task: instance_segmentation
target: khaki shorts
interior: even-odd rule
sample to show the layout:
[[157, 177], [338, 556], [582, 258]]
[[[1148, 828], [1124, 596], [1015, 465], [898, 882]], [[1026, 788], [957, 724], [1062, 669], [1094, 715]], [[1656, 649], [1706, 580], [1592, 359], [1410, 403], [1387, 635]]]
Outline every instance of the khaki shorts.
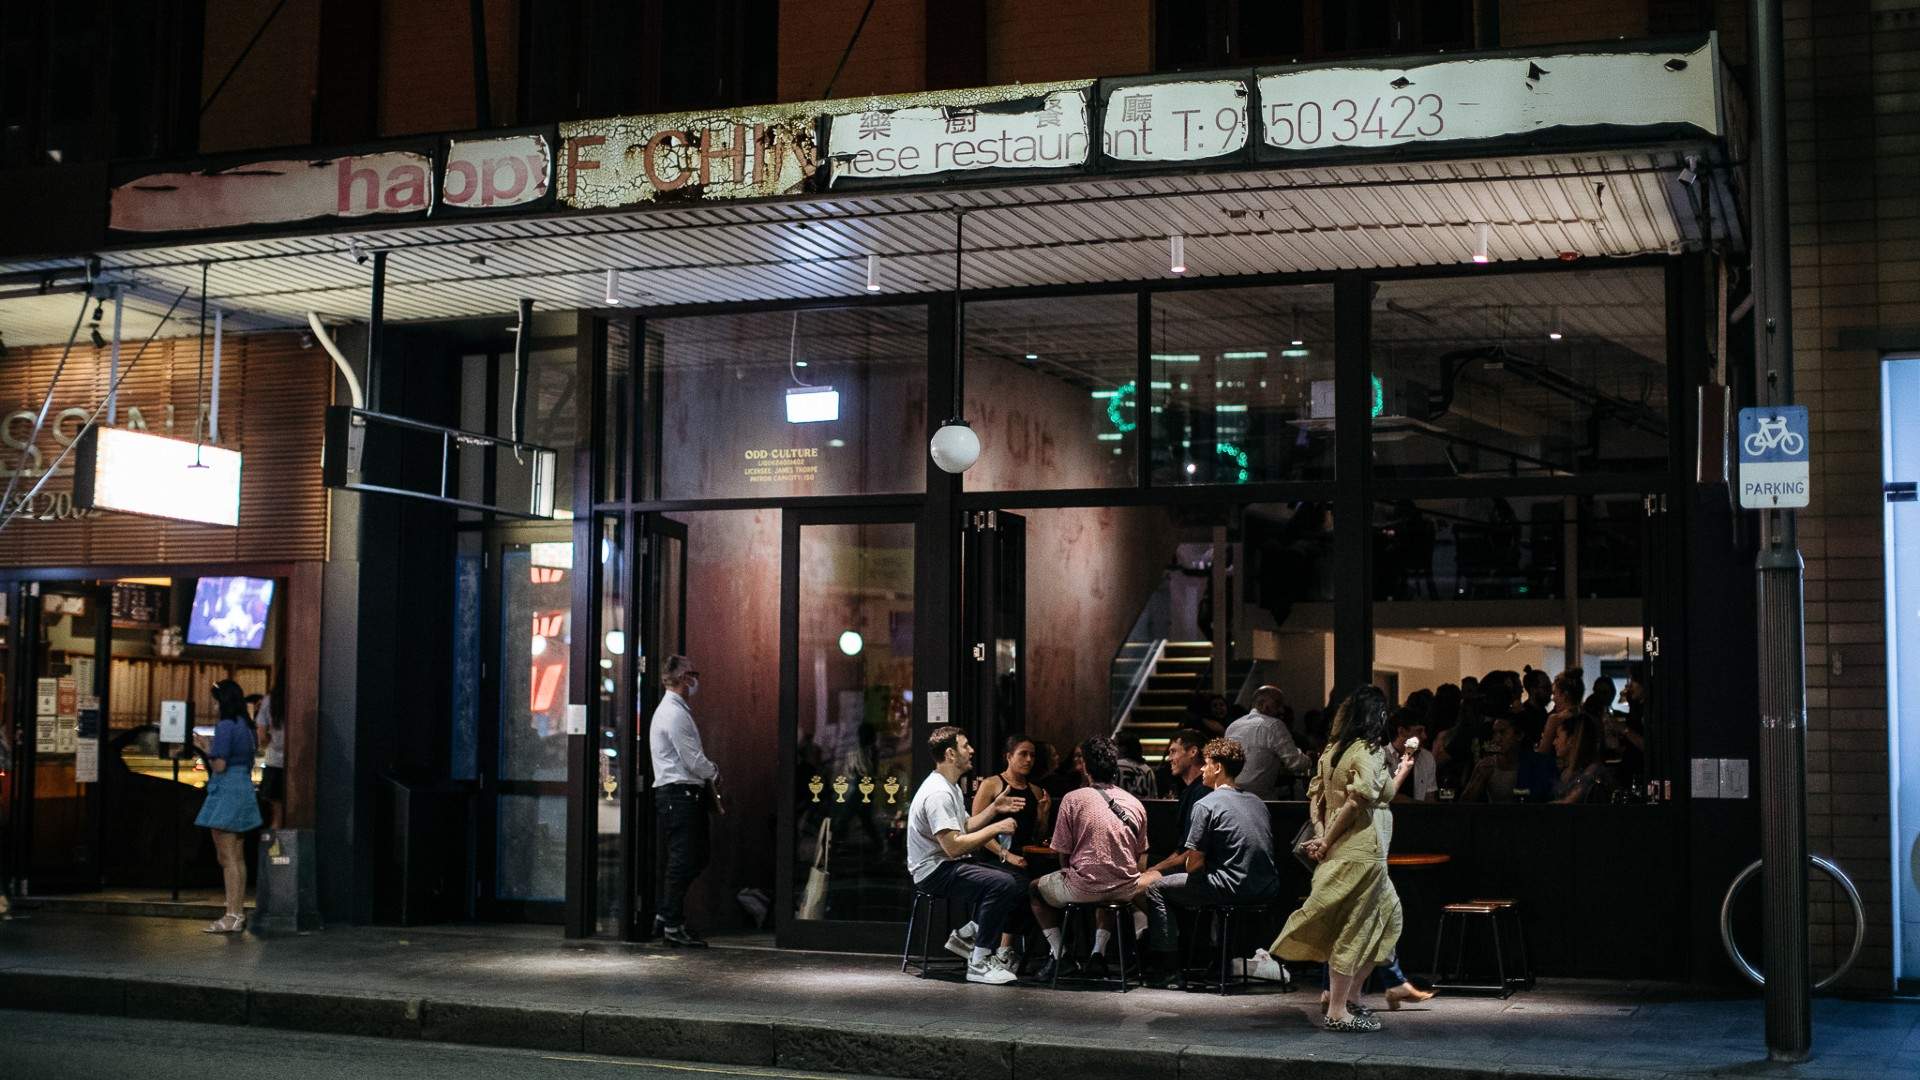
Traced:
[[1043, 902], [1056, 909], [1063, 909], [1070, 904], [1105, 903], [1112, 902], [1125, 903], [1131, 900], [1136, 889], [1134, 885], [1123, 886], [1103, 893], [1089, 893], [1070, 885], [1059, 870], [1040, 877], [1032, 886]]

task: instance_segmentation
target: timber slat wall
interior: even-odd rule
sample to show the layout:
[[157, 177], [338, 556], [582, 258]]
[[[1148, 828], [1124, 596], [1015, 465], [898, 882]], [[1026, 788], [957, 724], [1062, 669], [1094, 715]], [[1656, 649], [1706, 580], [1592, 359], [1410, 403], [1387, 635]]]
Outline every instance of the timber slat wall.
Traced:
[[[327, 554], [328, 507], [321, 466], [325, 408], [331, 401], [333, 370], [323, 350], [302, 348], [296, 335], [230, 335], [224, 340], [219, 444], [244, 452], [238, 529], [167, 522], [101, 511], [88, 520], [39, 520], [22, 515], [0, 533], [0, 566], [144, 565], [238, 561], [323, 560]], [[122, 381], [119, 394], [119, 425], [127, 427], [136, 408], [151, 433], [167, 434], [169, 404], [174, 437], [193, 438], [198, 410], [198, 338], [154, 341]], [[60, 416], [63, 409], [91, 409], [103, 399], [108, 384], [109, 352], [89, 345], [83, 332], [56, 389], [46, 428], [35, 443], [41, 458], [20, 481], [17, 492], [25, 492], [65, 446], [53, 428], [71, 436], [80, 419]], [[61, 356], [62, 347], [12, 348], [0, 361], [0, 403], [9, 414], [37, 411]], [[0, 489], [20, 461], [20, 449], [0, 445]], [[44, 490], [72, 491], [72, 455]], [[7, 422], [10, 441], [23, 441], [33, 422], [15, 415]], [[122, 364], [132, 361], [140, 343], [123, 343]], [[206, 389], [211, 390], [211, 341], [207, 343]]]

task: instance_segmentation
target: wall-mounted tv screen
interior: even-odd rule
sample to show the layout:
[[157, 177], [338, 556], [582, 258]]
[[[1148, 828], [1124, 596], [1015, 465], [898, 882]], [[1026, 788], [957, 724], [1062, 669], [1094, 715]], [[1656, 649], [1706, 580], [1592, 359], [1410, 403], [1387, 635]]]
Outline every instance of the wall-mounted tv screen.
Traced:
[[273, 600], [274, 580], [237, 576], [224, 577], [201, 577], [197, 582], [186, 638], [190, 645], [257, 650], [262, 647]]

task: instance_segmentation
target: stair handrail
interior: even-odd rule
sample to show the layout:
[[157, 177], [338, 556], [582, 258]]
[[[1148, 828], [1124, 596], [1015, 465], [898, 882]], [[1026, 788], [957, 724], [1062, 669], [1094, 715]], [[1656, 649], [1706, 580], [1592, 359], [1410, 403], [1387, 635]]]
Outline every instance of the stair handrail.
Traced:
[[[1116, 737], [1124, 726], [1164, 653], [1167, 643], [1167, 638], [1156, 638], [1151, 641], [1145, 658], [1132, 675], [1112, 718], [1110, 737]], [[1117, 652], [1114, 663], [1119, 661]], [[1123, 648], [1132, 642], [1122, 644]]]

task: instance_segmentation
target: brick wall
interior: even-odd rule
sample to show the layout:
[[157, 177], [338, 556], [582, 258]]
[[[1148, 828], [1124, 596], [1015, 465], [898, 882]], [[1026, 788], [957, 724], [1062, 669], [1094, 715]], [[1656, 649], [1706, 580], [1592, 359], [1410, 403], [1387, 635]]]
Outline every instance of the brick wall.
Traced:
[[[1869, 918], [1867, 945], [1850, 985], [1885, 990], [1891, 981], [1891, 889], [1888, 745], [1880, 480], [1879, 351], [1883, 328], [1920, 325], [1920, 266], [1912, 252], [1920, 231], [1920, 200], [1910, 180], [1920, 164], [1920, 5], [1897, 8], [1866, 0], [1785, 0], [1796, 398], [1813, 411], [1813, 504], [1801, 517], [1801, 544], [1806, 561], [1809, 733], [1809, 848], [1837, 860], [1860, 887]], [[1851, 939], [1851, 917], [1843, 898], [1821, 883], [1814, 888], [1815, 970], [1828, 971]]]
[[1648, 33], [1648, 0], [1501, 0], [1499, 7], [1500, 47], [1511, 47], [1643, 37]]
[[[925, 24], [923, 0], [878, 0], [834, 87], [834, 98], [917, 91], [925, 87]], [[779, 6], [778, 89], [780, 101], [811, 101], [822, 96], [859, 21], [867, 0], [788, 0]]]
[[1054, 0], [1038, 4], [1028, 0], [991, 0], [987, 11], [988, 83], [995, 84], [1138, 74], [1152, 70], [1152, 0]]

